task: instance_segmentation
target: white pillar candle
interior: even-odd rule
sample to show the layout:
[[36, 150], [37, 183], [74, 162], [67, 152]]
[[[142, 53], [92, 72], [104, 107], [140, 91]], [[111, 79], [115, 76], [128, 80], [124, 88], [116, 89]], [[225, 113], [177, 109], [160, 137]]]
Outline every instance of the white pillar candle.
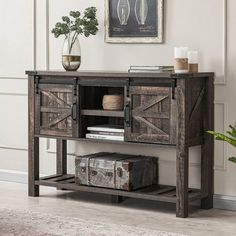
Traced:
[[188, 47], [175, 47], [175, 58], [187, 58], [188, 52]]
[[174, 52], [175, 56], [174, 54], [175, 60], [175, 73], [187, 73], [188, 71], [188, 47], [175, 47]]
[[196, 73], [198, 72], [198, 64], [199, 60], [198, 55], [198, 51], [189, 51], [188, 54], [188, 68], [189, 72]]
[[188, 63], [191, 64], [198, 64], [199, 60], [198, 55], [198, 51], [189, 51], [188, 54]]

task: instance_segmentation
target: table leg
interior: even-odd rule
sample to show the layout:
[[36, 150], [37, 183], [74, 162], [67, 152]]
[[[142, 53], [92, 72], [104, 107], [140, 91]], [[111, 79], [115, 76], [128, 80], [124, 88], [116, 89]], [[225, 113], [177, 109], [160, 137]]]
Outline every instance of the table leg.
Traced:
[[204, 114], [203, 122], [204, 132], [204, 141], [202, 146], [201, 165], [201, 192], [203, 196], [207, 196], [201, 200], [201, 208], [204, 209], [208, 209], [213, 208], [213, 203], [214, 181], [214, 173], [213, 169], [214, 159], [214, 137], [206, 132], [208, 130], [214, 130], [214, 91], [213, 78], [208, 78], [206, 82], [207, 91], [205, 95], [204, 110], [203, 114]]
[[34, 197], [39, 196], [39, 186], [37, 185], [35, 185], [35, 181], [38, 180], [39, 180], [39, 138], [31, 138], [31, 140], [29, 140], [30, 146], [29, 144], [28, 162], [28, 195]]
[[176, 216], [183, 218], [188, 217], [188, 207], [189, 203], [188, 198], [188, 194], [189, 172], [189, 154], [188, 141], [189, 135], [188, 106], [187, 102], [188, 96], [187, 97], [188, 90], [187, 86], [189, 81], [185, 79], [178, 79], [177, 90], [178, 95], [177, 98], [178, 117], [177, 128], [178, 132], [177, 133], [177, 145], [176, 168], [176, 195], [177, 199], [176, 206]]
[[[56, 144], [56, 162], [57, 174], [59, 175], [63, 175], [67, 174], [67, 140], [59, 139], [57, 139]], [[64, 190], [66, 189], [56, 188], [59, 190]]]
[[28, 82], [28, 134], [28, 195], [34, 197], [39, 196], [39, 186], [35, 185], [35, 181], [39, 180], [39, 139], [38, 137], [34, 137], [35, 127], [35, 97], [35, 92], [34, 77], [30, 75]]
[[67, 140], [59, 139], [57, 139], [56, 144], [56, 150], [57, 165], [56, 163], [57, 169], [57, 174], [63, 174], [61, 175], [67, 174]]
[[124, 198], [121, 196], [111, 195], [111, 203], [119, 203], [123, 202]]

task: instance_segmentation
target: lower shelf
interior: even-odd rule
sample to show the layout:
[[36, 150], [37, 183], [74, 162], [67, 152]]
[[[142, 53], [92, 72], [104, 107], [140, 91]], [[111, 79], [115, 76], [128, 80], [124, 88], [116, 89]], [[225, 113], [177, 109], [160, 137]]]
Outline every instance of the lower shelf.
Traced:
[[[75, 179], [74, 175], [67, 174], [69, 175], [53, 175], [44, 177], [37, 181], [35, 181], [35, 185], [41, 185], [55, 187], [68, 190], [73, 190], [99, 193], [113, 195], [117, 195], [127, 197], [144, 199], [151, 200], [159, 201], [176, 203], [176, 188], [172, 186], [160, 185], [155, 185], [141, 189], [130, 192], [126, 191], [104, 188], [88, 186], [84, 186], [75, 184]], [[194, 201], [202, 198], [203, 197], [198, 189], [189, 189], [189, 201]]]

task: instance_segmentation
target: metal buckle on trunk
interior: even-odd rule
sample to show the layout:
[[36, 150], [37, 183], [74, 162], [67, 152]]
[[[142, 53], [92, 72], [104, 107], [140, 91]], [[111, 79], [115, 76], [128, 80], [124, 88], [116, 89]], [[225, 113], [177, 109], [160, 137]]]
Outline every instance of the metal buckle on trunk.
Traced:
[[120, 179], [123, 175], [123, 171], [122, 168], [118, 167], [120, 168], [117, 168], [117, 174], [119, 178], [120, 176]]

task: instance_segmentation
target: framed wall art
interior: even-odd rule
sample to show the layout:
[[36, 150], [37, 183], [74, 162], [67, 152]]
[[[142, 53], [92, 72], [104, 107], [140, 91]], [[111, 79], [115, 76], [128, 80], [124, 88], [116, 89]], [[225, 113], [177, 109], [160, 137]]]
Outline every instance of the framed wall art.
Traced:
[[105, 25], [105, 41], [111, 43], [163, 43], [163, 0], [106, 0]]

